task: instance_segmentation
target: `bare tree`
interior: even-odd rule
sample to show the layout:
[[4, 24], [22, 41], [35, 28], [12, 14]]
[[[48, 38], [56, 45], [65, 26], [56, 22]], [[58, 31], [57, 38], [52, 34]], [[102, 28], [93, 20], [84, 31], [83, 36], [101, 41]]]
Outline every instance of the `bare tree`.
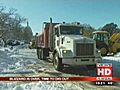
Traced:
[[3, 29], [7, 31], [4, 31], [5, 32], [7, 33], [3, 33], [5, 34], [1, 36], [3, 37], [4, 36], [4, 38], [8, 39], [6, 38], [13, 39], [21, 39], [21, 37], [19, 37], [23, 34], [22, 29], [23, 31], [23, 26], [21, 24], [25, 22], [27, 20], [23, 17], [22, 17], [17, 13], [16, 12], [17, 10], [13, 8], [9, 9], [9, 11], [7, 12], [5, 7], [4, 6], [0, 6], [0, 30], [2, 30], [3, 31]]

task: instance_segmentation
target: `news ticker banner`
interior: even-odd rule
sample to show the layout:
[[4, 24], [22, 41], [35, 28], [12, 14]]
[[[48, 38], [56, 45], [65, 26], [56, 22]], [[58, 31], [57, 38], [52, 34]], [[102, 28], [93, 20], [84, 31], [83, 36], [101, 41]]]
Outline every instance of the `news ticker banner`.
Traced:
[[120, 77], [113, 77], [112, 72], [113, 72], [112, 67], [112, 63], [97, 63], [96, 66], [96, 77], [0, 77], [0, 81], [96, 81], [96, 82], [100, 81], [101, 83], [101, 81], [108, 82], [113, 81], [111, 82], [120, 81]]
[[120, 78], [118, 77], [112, 77], [112, 80], [98, 80], [97, 77], [0, 77], [0, 81], [106, 81], [106, 82], [110, 81], [117, 82], [115, 81], [120, 81]]

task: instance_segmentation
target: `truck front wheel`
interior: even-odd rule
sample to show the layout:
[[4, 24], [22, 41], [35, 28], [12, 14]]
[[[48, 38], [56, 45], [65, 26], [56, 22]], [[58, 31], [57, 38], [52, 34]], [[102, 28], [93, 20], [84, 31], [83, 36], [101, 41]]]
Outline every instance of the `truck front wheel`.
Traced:
[[53, 65], [56, 70], [61, 71], [63, 67], [62, 63], [62, 59], [60, 58], [59, 57], [58, 53], [55, 53], [54, 56], [53, 61]]
[[37, 50], [37, 55], [38, 59], [40, 59], [39, 50], [38, 48]]
[[87, 68], [91, 70], [95, 70], [96, 68], [96, 64], [92, 65], [87, 65]]

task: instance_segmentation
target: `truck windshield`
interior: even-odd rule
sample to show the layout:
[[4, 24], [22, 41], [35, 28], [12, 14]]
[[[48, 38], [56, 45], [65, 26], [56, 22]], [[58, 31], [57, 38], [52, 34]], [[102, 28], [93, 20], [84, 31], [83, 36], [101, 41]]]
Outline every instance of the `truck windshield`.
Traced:
[[106, 34], [97, 34], [93, 36], [94, 41], [95, 40], [102, 41], [107, 41], [108, 39], [108, 35]]
[[81, 27], [73, 26], [61, 26], [60, 29], [60, 34], [65, 35], [81, 35], [82, 33], [82, 28]]

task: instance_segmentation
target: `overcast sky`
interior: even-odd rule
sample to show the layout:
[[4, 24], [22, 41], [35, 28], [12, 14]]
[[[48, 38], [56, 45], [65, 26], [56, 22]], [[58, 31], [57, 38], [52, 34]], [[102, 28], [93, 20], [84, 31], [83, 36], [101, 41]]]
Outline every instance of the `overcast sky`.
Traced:
[[47, 21], [49, 21], [49, 18], [52, 17], [54, 22], [63, 22], [63, 21], [67, 22], [71, 22], [78, 21], [83, 24], [85, 23], [89, 24], [97, 29], [98, 28], [103, 26], [108, 23], [112, 22], [116, 23], [120, 28], [120, 0], [0, 0], [0, 4], [4, 6], [9, 9], [9, 8], [13, 8], [17, 9], [17, 11], [21, 16], [25, 16], [27, 18], [34, 33], [43, 31], [42, 30], [42, 22]]

